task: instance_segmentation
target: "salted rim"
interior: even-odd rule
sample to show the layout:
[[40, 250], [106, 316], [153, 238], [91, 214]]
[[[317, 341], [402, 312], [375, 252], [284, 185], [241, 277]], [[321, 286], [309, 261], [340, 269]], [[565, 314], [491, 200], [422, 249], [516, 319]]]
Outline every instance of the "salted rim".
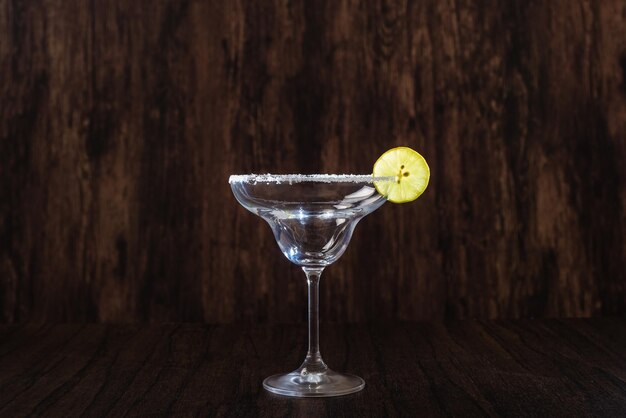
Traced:
[[247, 174], [243, 175], [231, 175], [229, 178], [229, 184], [238, 183], [256, 183], [260, 182], [267, 183], [289, 183], [312, 182], [335, 183], [364, 183], [362, 182], [372, 183], [378, 181], [395, 181], [395, 176], [383, 176], [375, 177], [371, 174], [363, 174], [359, 175], [351, 174], [287, 174], [283, 175], [269, 174]]

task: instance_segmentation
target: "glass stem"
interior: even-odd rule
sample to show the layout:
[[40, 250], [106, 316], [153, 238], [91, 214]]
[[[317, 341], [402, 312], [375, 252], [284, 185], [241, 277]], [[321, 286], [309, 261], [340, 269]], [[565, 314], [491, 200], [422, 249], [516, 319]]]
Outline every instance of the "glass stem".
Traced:
[[308, 291], [308, 332], [309, 342], [307, 355], [300, 369], [302, 374], [317, 373], [322, 373], [326, 371], [327, 367], [321, 356], [319, 348], [319, 283], [323, 268], [314, 268], [302, 267], [307, 277]]

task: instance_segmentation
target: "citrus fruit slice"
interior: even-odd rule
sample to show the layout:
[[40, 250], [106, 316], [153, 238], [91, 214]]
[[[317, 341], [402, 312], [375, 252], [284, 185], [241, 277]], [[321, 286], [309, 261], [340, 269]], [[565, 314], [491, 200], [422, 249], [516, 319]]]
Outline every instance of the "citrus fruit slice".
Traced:
[[412, 201], [418, 198], [424, 191], [428, 185], [430, 174], [430, 169], [424, 158], [419, 153], [412, 149], [407, 147], [398, 147], [389, 150], [382, 154], [375, 163], [373, 169], [373, 177], [395, 177], [395, 181], [376, 181], [374, 184], [378, 192], [392, 202], [397, 203], [404, 203]]

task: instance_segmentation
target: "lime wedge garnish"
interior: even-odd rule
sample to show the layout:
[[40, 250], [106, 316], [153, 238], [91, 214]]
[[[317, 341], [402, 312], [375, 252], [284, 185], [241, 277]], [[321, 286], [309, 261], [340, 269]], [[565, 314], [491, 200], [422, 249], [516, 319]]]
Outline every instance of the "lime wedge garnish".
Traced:
[[428, 185], [430, 174], [430, 169], [424, 158], [419, 153], [412, 149], [407, 147], [398, 147], [389, 150], [382, 154], [375, 163], [373, 169], [373, 177], [395, 177], [395, 181], [377, 181], [374, 184], [378, 192], [392, 202], [397, 203], [404, 203], [412, 201], [418, 198], [424, 191]]

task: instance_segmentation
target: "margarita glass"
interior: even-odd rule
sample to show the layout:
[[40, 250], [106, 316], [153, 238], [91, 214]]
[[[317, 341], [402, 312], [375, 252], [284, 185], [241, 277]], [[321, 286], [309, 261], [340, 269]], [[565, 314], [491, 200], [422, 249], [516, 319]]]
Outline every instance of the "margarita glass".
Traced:
[[397, 181], [397, 177], [375, 177], [371, 175], [230, 175], [229, 182], [236, 198], [242, 206], [267, 221], [283, 254], [293, 263], [301, 267], [306, 275], [308, 286], [308, 320], [309, 342], [306, 358], [298, 369], [290, 373], [271, 376], [264, 380], [263, 385], [265, 389], [276, 394], [300, 397], [321, 397], [343, 395], [360, 391], [366, 385], [360, 377], [332, 371], [323, 361], [319, 348], [319, 282], [323, 269], [337, 260], [345, 251], [358, 221], [384, 204], [387, 199], [374, 187]]

